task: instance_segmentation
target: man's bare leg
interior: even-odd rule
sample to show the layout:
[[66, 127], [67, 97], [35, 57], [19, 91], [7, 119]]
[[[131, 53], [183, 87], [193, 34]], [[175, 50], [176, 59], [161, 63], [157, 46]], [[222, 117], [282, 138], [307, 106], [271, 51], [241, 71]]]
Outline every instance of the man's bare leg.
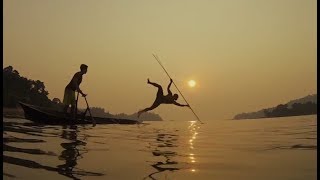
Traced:
[[160, 105], [159, 103], [155, 103], [150, 107], [146, 108], [138, 112], [138, 116], [139, 118], [142, 113], [143, 113], [154, 109]]
[[74, 120], [76, 118], [76, 114], [74, 113], [76, 113], [75, 109], [75, 105], [71, 105], [71, 116]]
[[147, 83], [159, 88], [162, 88], [159, 84], [152, 82], [148, 79], [148, 82]]

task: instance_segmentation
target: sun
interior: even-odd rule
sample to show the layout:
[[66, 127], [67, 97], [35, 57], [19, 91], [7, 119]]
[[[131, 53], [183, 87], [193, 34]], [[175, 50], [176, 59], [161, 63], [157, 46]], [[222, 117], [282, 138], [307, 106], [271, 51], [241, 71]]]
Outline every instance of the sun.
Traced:
[[190, 87], [194, 87], [196, 84], [197, 83], [193, 80], [190, 80], [189, 79], [188, 84]]

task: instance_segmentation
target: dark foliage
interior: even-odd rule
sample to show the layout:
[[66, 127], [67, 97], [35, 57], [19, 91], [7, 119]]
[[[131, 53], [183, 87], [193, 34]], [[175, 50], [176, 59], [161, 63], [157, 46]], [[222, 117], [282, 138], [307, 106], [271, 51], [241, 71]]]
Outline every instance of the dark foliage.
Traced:
[[18, 101], [26, 102], [27, 103], [31, 103], [35, 105], [46, 107], [51, 107], [55, 105], [57, 103], [52, 102], [48, 97], [48, 91], [46, 91], [44, 83], [38, 80], [34, 80], [28, 79], [20, 75], [18, 71], [14, 70], [12, 66], [9, 66], [3, 69], [3, 106], [6, 107], [16, 107], [18, 103]]

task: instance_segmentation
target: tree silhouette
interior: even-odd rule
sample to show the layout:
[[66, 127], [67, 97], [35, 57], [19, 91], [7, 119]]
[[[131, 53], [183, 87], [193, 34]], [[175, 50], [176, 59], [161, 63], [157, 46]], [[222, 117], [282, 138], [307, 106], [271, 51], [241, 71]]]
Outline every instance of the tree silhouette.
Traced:
[[9, 66], [3, 69], [3, 106], [6, 107], [16, 107], [17, 103], [21, 101], [29, 103], [36, 105], [47, 107], [52, 107], [53, 103], [48, 97], [48, 91], [46, 91], [44, 83], [38, 80], [34, 81], [21, 76], [17, 70], [14, 70], [12, 66]]

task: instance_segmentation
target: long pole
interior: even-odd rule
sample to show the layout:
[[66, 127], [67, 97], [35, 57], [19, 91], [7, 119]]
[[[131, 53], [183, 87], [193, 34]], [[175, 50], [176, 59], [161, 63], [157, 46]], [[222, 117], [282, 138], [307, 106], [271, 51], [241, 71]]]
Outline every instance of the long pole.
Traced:
[[[196, 117], [198, 121], [199, 121], [203, 124], [200, 119], [191, 107], [189, 103], [188, 103], [186, 99], [181, 92], [173, 80], [173, 83], [176, 88], [179, 92], [185, 101], [189, 106], [189, 107], [193, 113]], [[171, 77], [162, 64], [156, 55], [153, 54], [153, 55], [163, 69], [166, 73], [170, 79], [172, 79]]]
[[74, 112], [73, 117], [74, 115], [73, 119], [74, 117], [74, 121], [78, 120], [77, 119], [77, 115], [78, 107], [77, 109], [78, 105], [78, 102], [79, 92], [77, 92], [77, 96], [75, 105], [74, 109], [75, 107]]

